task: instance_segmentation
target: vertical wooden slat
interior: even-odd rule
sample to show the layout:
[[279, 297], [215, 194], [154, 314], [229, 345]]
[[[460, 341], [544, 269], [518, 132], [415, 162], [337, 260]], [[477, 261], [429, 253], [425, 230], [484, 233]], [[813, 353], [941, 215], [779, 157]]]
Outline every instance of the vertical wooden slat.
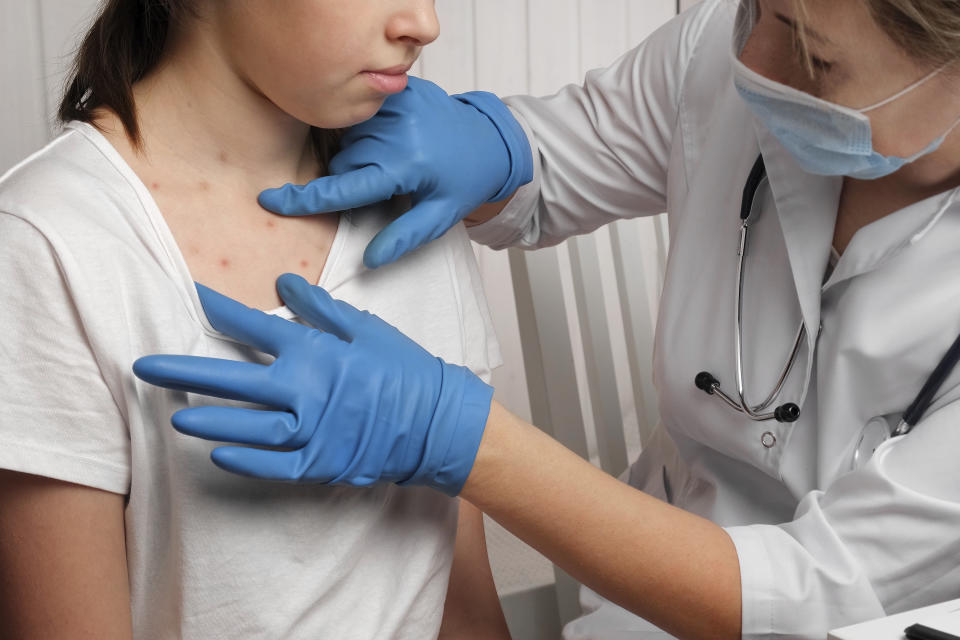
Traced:
[[641, 238], [635, 221], [623, 221], [612, 225], [610, 230], [623, 323], [626, 331], [627, 347], [627, 357], [633, 383], [634, 401], [638, 417], [641, 443], [646, 442], [659, 418], [652, 373], [655, 318], [652, 311], [654, 294], [650, 292], [647, 280], [643, 275], [645, 267], [642, 257]]
[[616, 476], [626, 468], [627, 458], [614, 361], [602, 284], [602, 280], [597, 253], [596, 237], [584, 236], [574, 240], [569, 246], [577, 304], [577, 309], [583, 334], [583, 348], [585, 352], [587, 384], [590, 393], [599, 461], [602, 469]]

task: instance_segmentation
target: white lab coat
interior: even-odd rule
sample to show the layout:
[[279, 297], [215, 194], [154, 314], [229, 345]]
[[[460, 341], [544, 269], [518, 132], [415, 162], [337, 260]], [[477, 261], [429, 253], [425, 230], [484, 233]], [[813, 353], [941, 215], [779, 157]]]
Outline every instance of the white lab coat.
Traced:
[[[739, 554], [743, 595], [743, 638], [824, 638], [828, 629], [960, 596], [960, 369], [951, 376], [926, 415], [909, 436], [883, 444], [864, 469], [847, 472], [862, 428], [872, 417], [885, 416], [894, 424], [960, 331], [960, 204], [952, 204], [953, 192], [922, 201], [860, 229], [825, 283], [841, 180], [804, 174], [775, 139], [754, 120], [732, 85], [731, 38], [738, 3], [731, 0], [709, 0], [671, 22], [607, 70], [592, 72], [583, 87], [569, 87], [550, 99], [518, 97], [507, 100], [528, 132], [538, 161], [536, 177], [497, 218], [470, 231], [474, 239], [495, 247], [543, 247], [618, 219], [668, 212], [671, 244], [657, 330], [654, 368], [661, 418], [656, 434], [630, 472], [630, 484], [665, 500], [664, 476], [674, 503], [727, 527]], [[734, 393], [734, 296], [740, 200], [746, 178], [761, 149], [770, 178], [756, 194], [762, 212], [751, 237], [746, 269], [744, 346], [747, 396], [757, 402], [766, 397], [784, 364], [801, 318], [808, 336], [780, 397], [803, 407], [797, 423], [751, 422], [694, 386], [694, 376], [704, 369], [716, 374], [726, 391]], [[587, 614], [566, 628], [567, 639], [664, 637], [643, 621], [587, 591], [581, 596]]]

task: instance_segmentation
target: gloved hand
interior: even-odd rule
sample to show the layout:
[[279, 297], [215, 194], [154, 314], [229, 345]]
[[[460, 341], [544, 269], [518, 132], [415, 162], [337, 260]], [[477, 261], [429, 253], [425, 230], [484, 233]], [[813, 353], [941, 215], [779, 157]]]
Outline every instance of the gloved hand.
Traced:
[[380, 232], [369, 244], [363, 257], [367, 268], [377, 268], [440, 236], [483, 203], [504, 200], [533, 178], [533, 156], [526, 135], [507, 107], [493, 94], [478, 91], [449, 97], [439, 86], [412, 76], [405, 91], [389, 97], [375, 117], [347, 130], [342, 142], [342, 150], [330, 163], [330, 175], [303, 186], [288, 185], [262, 192], [258, 200], [265, 209], [284, 215], [304, 215], [345, 210], [383, 201], [396, 195], [411, 194], [413, 208]]
[[278, 290], [288, 306], [315, 329], [252, 309], [200, 285], [196, 285], [207, 316], [214, 328], [277, 358], [269, 365], [187, 356], [152, 355], [135, 361], [134, 373], [145, 381], [168, 388], [267, 405], [275, 410], [255, 410], [232, 407], [194, 407], [176, 412], [171, 420], [178, 432], [210, 440], [289, 449], [285, 451], [229, 446], [213, 449], [212, 460], [220, 467], [239, 474], [277, 480], [363, 486], [384, 482], [432, 487], [452, 496], [458, 494], [472, 469], [492, 400], [492, 389], [464, 367], [450, 365], [433, 356], [382, 319], [332, 298], [325, 290], [309, 285], [303, 278], [288, 273], [278, 279]]

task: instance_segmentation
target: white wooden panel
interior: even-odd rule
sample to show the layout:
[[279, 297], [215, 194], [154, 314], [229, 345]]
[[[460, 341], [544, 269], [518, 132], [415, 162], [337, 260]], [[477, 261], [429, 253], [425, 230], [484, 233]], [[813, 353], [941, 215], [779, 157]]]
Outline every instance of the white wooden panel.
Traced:
[[627, 20], [629, 45], [628, 49], [640, 43], [660, 26], [675, 16], [677, 8], [676, 0], [629, 0]]
[[580, 3], [580, 71], [582, 76], [587, 70], [608, 66], [628, 50], [628, 24], [627, 20], [628, 0], [587, 0]]
[[529, 92], [529, 61], [531, 53], [528, 49], [528, 0], [475, 0], [474, 11], [474, 21], [477, 38], [475, 43], [477, 88], [505, 96]]
[[52, 128], [55, 121], [55, 114], [63, 92], [65, 79], [80, 40], [90, 25], [98, 5], [97, 0], [38, 0], [43, 34], [44, 75], [46, 84], [46, 113]]
[[474, 0], [437, 0], [436, 7], [441, 26], [441, 32], [437, 41], [424, 49], [422, 56], [422, 73], [424, 77], [440, 85], [449, 93], [458, 93], [473, 90], [476, 84], [473, 12]]
[[528, 36], [531, 55], [529, 63], [530, 73], [528, 92], [535, 95], [552, 94], [566, 84], [579, 81], [579, 3], [575, 0], [529, 0], [529, 13]]
[[0, 86], [4, 87], [3, 123], [0, 127], [0, 175], [42, 145], [49, 135], [45, 114], [45, 89], [43, 73], [41, 33], [38, 6], [33, 3], [16, 0], [6, 0], [0, 4]]

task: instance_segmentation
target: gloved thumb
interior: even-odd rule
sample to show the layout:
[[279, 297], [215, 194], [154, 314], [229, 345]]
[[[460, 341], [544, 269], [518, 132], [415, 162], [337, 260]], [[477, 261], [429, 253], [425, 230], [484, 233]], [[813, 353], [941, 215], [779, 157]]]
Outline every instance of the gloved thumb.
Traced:
[[371, 315], [359, 310], [345, 302], [332, 298], [328, 292], [320, 287], [311, 285], [299, 275], [288, 273], [280, 276], [277, 281], [277, 290], [287, 306], [301, 318], [320, 330], [331, 334], [350, 343], [366, 323]]
[[367, 246], [363, 258], [365, 266], [370, 269], [374, 269], [397, 260], [404, 255], [442, 236], [465, 217], [470, 211], [450, 211], [456, 206], [445, 200], [431, 200], [427, 199], [419, 203], [387, 226], [376, 235]]

